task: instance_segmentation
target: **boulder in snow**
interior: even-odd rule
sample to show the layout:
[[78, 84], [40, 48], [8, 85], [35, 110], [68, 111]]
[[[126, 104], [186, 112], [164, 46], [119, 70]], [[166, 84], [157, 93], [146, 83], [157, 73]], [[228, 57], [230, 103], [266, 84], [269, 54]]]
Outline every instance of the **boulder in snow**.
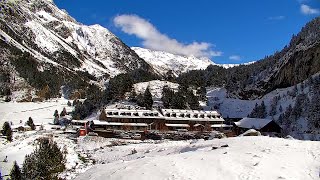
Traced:
[[261, 136], [261, 133], [260, 132], [253, 129], [250, 129], [248, 130], [242, 134], [238, 136]]

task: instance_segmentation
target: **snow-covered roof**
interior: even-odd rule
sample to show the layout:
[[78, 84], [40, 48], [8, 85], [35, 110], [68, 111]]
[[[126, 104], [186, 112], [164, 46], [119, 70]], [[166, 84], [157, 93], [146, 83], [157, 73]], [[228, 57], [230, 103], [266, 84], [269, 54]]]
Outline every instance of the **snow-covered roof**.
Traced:
[[232, 125], [220, 124], [214, 124], [210, 126], [213, 128], [221, 128], [234, 127]]
[[163, 117], [161, 113], [159, 111], [155, 110], [137, 110], [119, 109], [106, 109], [105, 108], [106, 116], [112, 118], [110, 117], [117, 118], [158, 118]]
[[166, 124], [168, 123], [164, 124], [169, 127], [190, 127], [190, 125], [186, 124]]
[[253, 118], [249, 118], [247, 117], [240, 120], [241, 121], [235, 122], [235, 124], [236, 126], [249, 129], [253, 128], [254, 129], [258, 129], [258, 130], [262, 128], [272, 121], [271, 119], [267, 119]]
[[224, 122], [224, 120], [221, 116], [217, 111], [208, 111], [190, 110], [172, 109], [163, 109], [161, 110], [163, 115], [166, 120], [181, 120], [200, 121], [211, 121]]
[[88, 120], [72, 120], [71, 123], [83, 123], [84, 124], [88, 122]]
[[97, 120], [93, 120], [93, 123], [96, 125], [102, 125], [117, 126], [137, 126], [144, 127], [149, 126], [145, 123], [129, 123], [113, 122], [101, 121]]

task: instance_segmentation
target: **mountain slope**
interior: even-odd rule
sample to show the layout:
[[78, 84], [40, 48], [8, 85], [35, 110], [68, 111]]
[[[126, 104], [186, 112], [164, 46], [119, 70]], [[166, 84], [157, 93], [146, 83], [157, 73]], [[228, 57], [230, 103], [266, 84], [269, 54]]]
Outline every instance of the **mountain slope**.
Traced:
[[214, 64], [210, 59], [206, 58], [197, 58], [193, 56], [184, 56], [176, 55], [169, 53], [161, 51], [156, 51], [142, 48], [138, 47], [132, 47], [133, 50], [142, 58], [154, 68], [158, 73], [163, 75], [169, 71], [173, 71], [174, 75], [178, 75], [184, 72], [186, 72], [190, 70], [195, 70], [204, 69], [208, 66], [212, 64]]
[[241, 94], [246, 94], [246, 96], [251, 97], [245, 92], [252, 93], [252, 89], [253, 90], [263, 95], [274, 90], [278, 88], [284, 88], [289, 87], [302, 82], [303, 81], [320, 71], [320, 17], [317, 17], [305, 25], [297, 35], [293, 36], [288, 46], [285, 46], [281, 51], [258, 62], [262, 65], [262, 69], [253, 73], [254, 78], [249, 78], [244, 80], [243, 82], [244, 87], [240, 93]]
[[209, 58], [205, 57], [200, 57], [200, 58], [192, 56], [187, 56], [177, 55], [162, 51], [157, 51], [143, 48], [139, 47], [132, 47], [133, 50], [151, 66], [154, 68], [157, 73], [161, 75], [165, 75], [168, 71], [172, 71], [172, 73], [176, 76], [181, 75], [179, 74], [184, 73], [193, 70], [202, 70], [206, 69], [209, 65], [215, 65], [220, 66], [225, 68], [229, 68], [240, 65], [238, 64], [217, 64], [210, 60]]
[[[28, 85], [32, 84], [27, 77], [21, 77], [21, 73], [16, 63], [12, 63], [12, 59], [25, 53], [28, 54], [35, 60], [37, 69], [41, 72], [54, 69], [62, 74], [66, 72], [76, 75], [83, 79], [85, 74], [95, 81], [105, 80], [107, 77], [134, 70], [140, 68], [145, 70], [152, 71], [151, 67], [132, 50], [127, 46], [118, 38], [108, 30], [99, 25], [86, 26], [79, 23], [70, 16], [64, 11], [57, 8], [53, 2], [48, 0], [23, 0], [19, 1], [0, 1], [1, 9], [0, 30], [1, 50], [7, 52], [2, 58], [3, 63], [10, 66], [9, 74], [11, 78], [16, 77], [20, 77], [26, 80]], [[64, 78], [69, 78], [67, 74]], [[50, 84], [48, 82], [41, 85]]]

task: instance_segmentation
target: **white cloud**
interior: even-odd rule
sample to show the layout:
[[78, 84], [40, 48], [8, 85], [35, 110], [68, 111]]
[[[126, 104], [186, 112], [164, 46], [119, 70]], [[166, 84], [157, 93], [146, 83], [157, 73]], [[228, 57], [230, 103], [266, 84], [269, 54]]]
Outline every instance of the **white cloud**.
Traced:
[[301, 12], [306, 15], [319, 14], [320, 13], [319, 9], [316, 9], [304, 4], [301, 4], [300, 9]]
[[284, 20], [285, 18], [285, 16], [281, 16], [283, 15], [280, 16], [276, 16], [268, 17], [268, 20]]
[[230, 58], [228, 59], [237, 61], [241, 60], [241, 57], [239, 55], [233, 55], [228, 57]]
[[214, 45], [206, 42], [194, 42], [190, 44], [184, 44], [174, 39], [169, 38], [168, 36], [158, 31], [156, 27], [146, 20], [136, 15], [119, 15], [114, 18], [114, 24], [127, 34], [134, 35], [143, 40], [143, 46], [150, 49], [169, 52], [174, 54], [185, 55], [191, 55], [199, 57], [203, 56], [210, 57], [217, 56], [221, 56], [222, 52], [218, 51], [214, 51], [210, 48]]

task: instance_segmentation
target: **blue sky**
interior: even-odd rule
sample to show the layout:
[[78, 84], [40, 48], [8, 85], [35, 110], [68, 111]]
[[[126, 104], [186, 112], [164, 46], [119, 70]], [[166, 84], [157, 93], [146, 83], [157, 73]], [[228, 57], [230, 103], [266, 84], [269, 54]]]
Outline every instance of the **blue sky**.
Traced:
[[160, 50], [168, 51], [176, 54], [202, 56], [210, 57], [215, 63], [242, 63], [261, 59], [267, 55], [271, 55], [277, 50], [281, 50], [290, 40], [293, 34], [297, 34], [307, 22], [320, 15], [320, 0], [248, 0], [244, 1], [234, 0], [226, 0], [222, 1], [206, 0], [189, 1], [185, 0], [163, 0], [159, 1], [141, 0], [114, 0], [92, 1], [79, 0], [75, 1], [69, 0], [54, 0], [58, 7], [64, 9], [78, 21], [86, 25], [99, 24], [107, 28], [120, 38], [129, 46], [137, 46]]

